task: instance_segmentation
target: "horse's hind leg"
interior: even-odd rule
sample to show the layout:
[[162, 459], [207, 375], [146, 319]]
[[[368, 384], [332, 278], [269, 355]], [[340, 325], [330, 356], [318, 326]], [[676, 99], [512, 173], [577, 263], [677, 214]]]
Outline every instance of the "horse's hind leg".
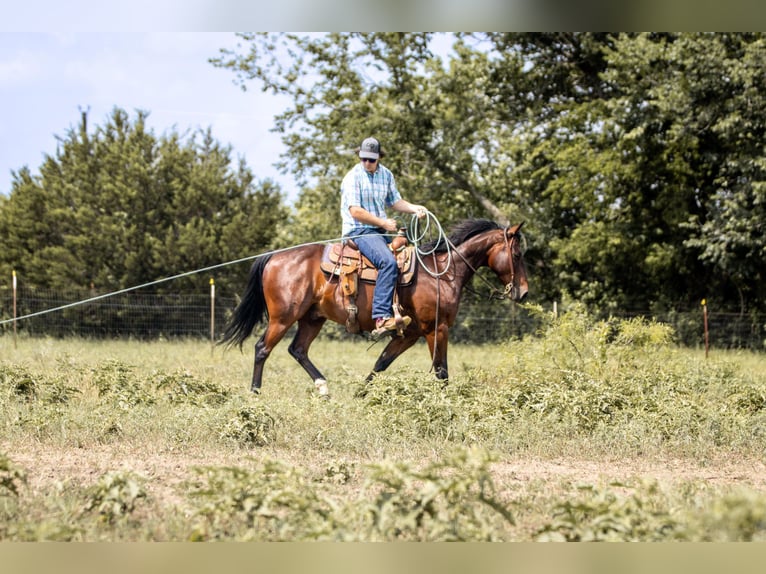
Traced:
[[294, 338], [288, 349], [289, 352], [304, 369], [312, 379], [320, 396], [328, 396], [329, 393], [326, 380], [322, 374], [309, 358], [308, 353], [309, 347], [320, 331], [326, 320], [324, 317], [309, 318], [308, 316], [304, 316], [298, 323], [298, 329]]
[[290, 325], [270, 321], [264, 333], [255, 345], [255, 352], [253, 376], [251, 386], [251, 391], [255, 393], [259, 393], [261, 388], [263, 372], [265, 362], [273, 349], [283, 337]]

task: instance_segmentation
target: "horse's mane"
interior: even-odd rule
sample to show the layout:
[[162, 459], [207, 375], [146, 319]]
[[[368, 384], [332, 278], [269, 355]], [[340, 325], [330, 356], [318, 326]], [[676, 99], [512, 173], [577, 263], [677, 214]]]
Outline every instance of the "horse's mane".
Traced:
[[[484, 219], [467, 219], [458, 223], [451, 228], [447, 238], [454, 246], [458, 246], [472, 237], [490, 230], [497, 229], [503, 229], [500, 225], [490, 220]], [[444, 252], [448, 250], [448, 245], [443, 236], [420, 246], [420, 249], [425, 252]]]

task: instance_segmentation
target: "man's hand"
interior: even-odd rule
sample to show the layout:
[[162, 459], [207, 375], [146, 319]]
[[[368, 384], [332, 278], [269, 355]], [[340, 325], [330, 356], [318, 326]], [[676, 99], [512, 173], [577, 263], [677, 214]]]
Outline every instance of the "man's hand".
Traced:
[[386, 231], [391, 232], [397, 232], [398, 230], [398, 225], [395, 219], [390, 218], [385, 220], [384, 219], [384, 223], [383, 227]]

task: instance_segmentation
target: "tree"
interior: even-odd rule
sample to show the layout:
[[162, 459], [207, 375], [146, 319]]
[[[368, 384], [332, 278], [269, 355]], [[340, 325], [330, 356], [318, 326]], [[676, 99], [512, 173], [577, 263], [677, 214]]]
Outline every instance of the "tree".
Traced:
[[386, 159], [406, 194], [435, 211], [445, 225], [468, 216], [489, 216], [500, 221], [526, 219], [531, 248], [527, 255], [538, 298], [559, 298], [566, 292], [597, 310], [687, 308], [712, 292], [720, 296], [720, 307], [765, 308], [763, 211], [764, 45], [763, 34], [690, 34], [500, 33], [455, 35], [449, 56], [434, 53], [434, 34], [363, 34], [291, 35], [245, 34], [246, 51], [225, 51], [212, 64], [235, 71], [243, 88], [252, 82], [293, 98], [293, 105], [276, 118], [294, 174], [317, 184], [303, 191], [298, 208], [318, 209], [313, 229], [327, 230], [337, 218], [337, 206], [324, 195], [337, 190], [343, 173], [355, 160], [350, 152], [365, 135], [374, 134], [394, 149]]
[[[0, 202], [0, 272], [8, 274], [14, 268], [27, 284], [56, 288], [73, 287], [108, 292], [147, 283], [165, 277], [253, 255], [271, 248], [277, 233], [277, 226], [287, 215], [279, 189], [269, 180], [258, 184], [243, 161], [232, 167], [231, 149], [214, 140], [210, 130], [182, 135], [174, 131], [159, 138], [146, 126], [147, 112], [139, 111], [132, 122], [125, 111], [115, 108], [102, 126], [89, 131], [85, 113], [77, 129], [71, 129], [60, 139], [56, 155], [46, 157], [36, 177], [25, 167], [14, 173], [10, 196]], [[209, 276], [193, 276], [153, 288], [157, 293], [207, 285]], [[217, 282], [224, 291], [233, 280], [233, 291], [241, 286], [242, 269], [223, 268], [215, 272]]]

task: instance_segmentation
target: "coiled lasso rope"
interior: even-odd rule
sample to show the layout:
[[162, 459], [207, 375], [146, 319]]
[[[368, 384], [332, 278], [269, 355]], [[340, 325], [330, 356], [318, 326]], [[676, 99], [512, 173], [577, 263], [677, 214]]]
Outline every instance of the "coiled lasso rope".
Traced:
[[[438, 331], [439, 321], [440, 297], [441, 293], [440, 282], [441, 276], [448, 272], [452, 263], [452, 245], [435, 215], [426, 209], [425, 223], [414, 213], [411, 217], [409, 225], [406, 230], [408, 240], [415, 245], [416, 257], [421, 267], [432, 277], [436, 279], [435, 326], [435, 331]], [[435, 254], [443, 242], [446, 246], [447, 259], [443, 268], [439, 271]], [[431, 371], [433, 371], [437, 353], [437, 338], [434, 338], [431, 366]], [[433, 248], [425, 250], [421, 248], [421, 244], [425, 238], [428, 242], [433, 241]], [[427, 256], [432, 256], [434, 269], [429, 269], [424, 260]]]
[[[452, 260], [452, 253], [451, 246], [440, 223], [434, 214], [426, 209], [426, 215], [423, 222], [416, 214], [412, 214], [409, 224], [406, 229], [406, 234], [409, 241], [415, 245], [415, 251], [416, 257], [422, 268], [430, 275], [435, 278], [443, 275], [449, 270]], [[439, 271], [436, 267], [436, 262], [434, 257], [434, 270], [430, 270], [423, 259], [434, 254], [442, 243], [447, 244], [447, 260], [443, 269]], [[429, 242], [433, 241], [433, 248], [425, 250], [420, 246], [425, 240]]]

